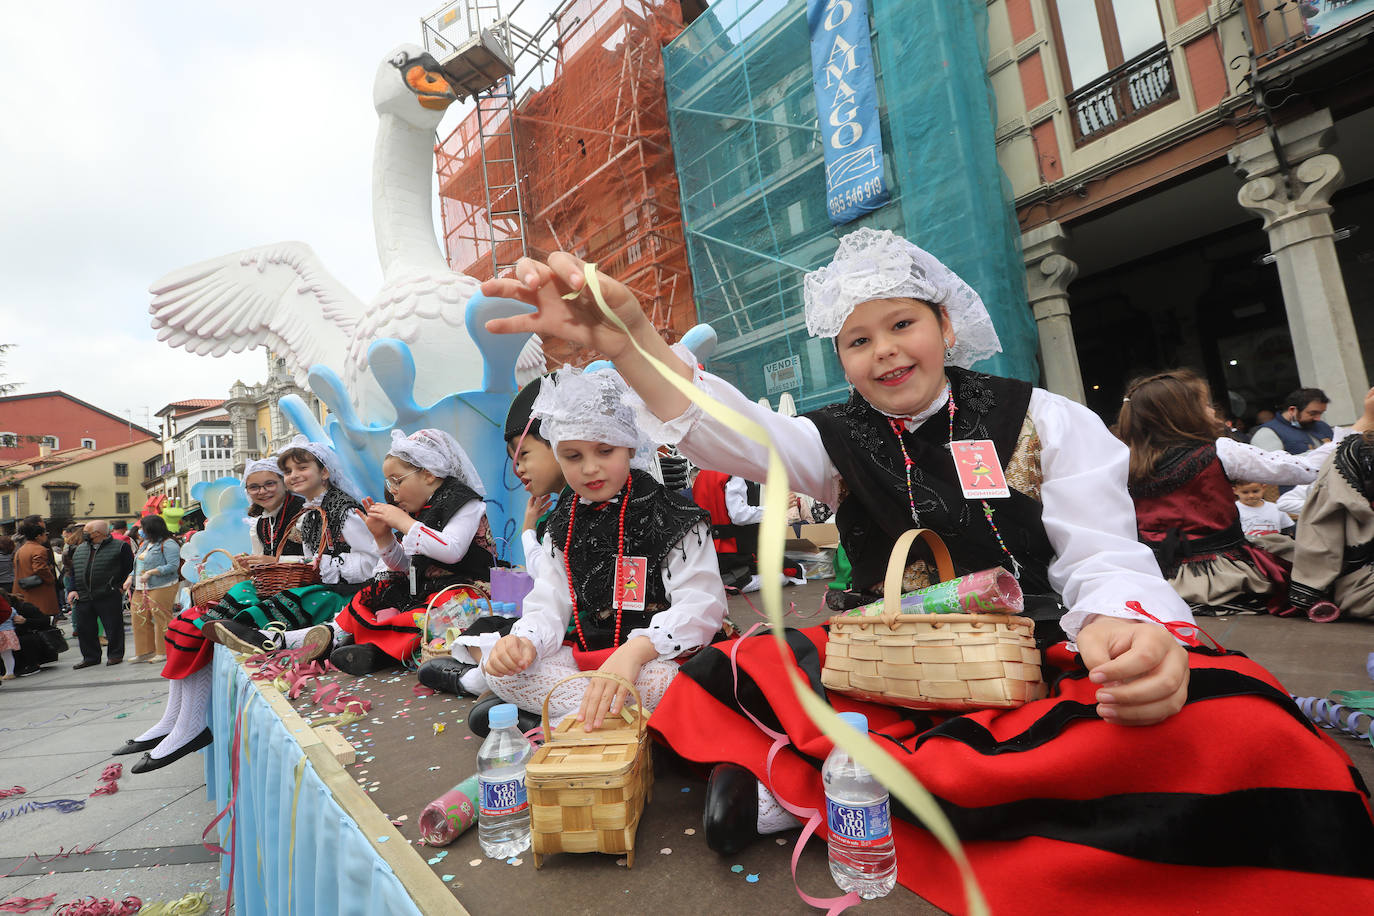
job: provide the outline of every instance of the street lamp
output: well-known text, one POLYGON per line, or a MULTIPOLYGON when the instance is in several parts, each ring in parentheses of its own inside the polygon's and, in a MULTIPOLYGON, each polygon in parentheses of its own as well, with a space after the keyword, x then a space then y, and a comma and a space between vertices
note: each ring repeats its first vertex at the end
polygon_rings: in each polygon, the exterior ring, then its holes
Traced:
POLYGON ((86 511, 87 516, 93 514, 95 507, 95 503, 92 501, 88 503, 86 511))

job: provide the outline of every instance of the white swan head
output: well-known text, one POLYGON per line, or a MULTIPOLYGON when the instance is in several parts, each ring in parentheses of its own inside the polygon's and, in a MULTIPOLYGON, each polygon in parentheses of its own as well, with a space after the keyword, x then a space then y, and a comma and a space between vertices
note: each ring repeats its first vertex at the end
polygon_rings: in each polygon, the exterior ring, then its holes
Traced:
POLYGON ((415 44, 401 44, 392 50, 378 67, 374 84, 374 106, 379 115, 390 114, 398 117, 417 129, 432 131, 437 128, 448 106, 458 99, 458 95, 446 79, 438 63, 428 52, 415 44))

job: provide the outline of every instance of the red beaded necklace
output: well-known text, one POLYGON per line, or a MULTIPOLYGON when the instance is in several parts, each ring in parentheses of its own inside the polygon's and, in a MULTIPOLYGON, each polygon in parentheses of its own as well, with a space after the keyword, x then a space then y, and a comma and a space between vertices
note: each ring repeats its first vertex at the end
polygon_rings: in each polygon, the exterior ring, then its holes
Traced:
MULTIPOLYGON (((621 501, 618 524, 618 538, 612 597, 616 610, 614 645, 619 647, 623 612, 623 595, 618 587, 624 547, 624 531, 626 510, 629 502, 632 486, 632 478, 627 478, 621 501)), ((590 651, 581 626, 576 595, 573 585, 570 557, 577 507, 580 500, 574 494, 570 512, 569 525, 564 547, 564 562, 572 608, 572 615, 579 641, 584 651, 590 651)))

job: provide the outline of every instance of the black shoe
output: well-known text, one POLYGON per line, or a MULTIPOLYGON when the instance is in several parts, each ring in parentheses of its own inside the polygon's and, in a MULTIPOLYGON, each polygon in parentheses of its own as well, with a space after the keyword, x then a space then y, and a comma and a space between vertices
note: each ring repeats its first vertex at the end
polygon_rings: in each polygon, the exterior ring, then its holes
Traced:
POLYGON ((113 666, 121 664, 123 661, 122 657, 115 659, 111 659, 107 660, 106 665, 109 666, 113 666))
POLYGON ((101 662, 98 660, 92 661, 88 660, 84 660, 72 666, 72 670, 80 670, 89 667, 98 666, 101 662))
POLYGON ((723 856, 734 855, 758 838, 758 781, 751 772, 734 764, 718 764, 712 771, 707 787, 703 824, 708 848, 723 856))
MULTIPOLYGON (((477 701, 467 715, 467 724, 474 735, 481 738, 486 738, 490 732, 489 715, 492 708, 507 702, 496 695, 491 694, 477 701)), ((543 724, 540 714, 518 709, 516 726, 523 734, 543 724)))
POLYGON ((467 672, 477 667, 475 664, 462 662, 451 657, 442 657, 430 660, 421 665, 417 673, 418 680, 421 685, 439 691, 460 696, 476 696, 462 686, 461 679, 467 672))
POLYGON ((398 662, 375 645, 364 643, 344 646, 334 650, 329 656, 330 663, 343 672, 357 676, 365 675, 396 666, 398 662))
POLYGON ((111 754, 114 756, 124 755, 148 751, 155 747, 162 741, 165 736, 161 736, 141 741, 132 739, 125 742, 126 743, 111 754))
POLYGON ((214 621, 205 627, 207 638, 224 646, 237 653, 251 655, 278 650, 282 645, 282 637, 279 631, 264 632, 249 625, 233 620, 227 619, 214 621))
POLYGON ((189 742, 165 757, 159 758, 153 758, 147 753, 130 767, 130 772, 135 774, 147 772, 162 768, 191 753, 200 750, 213 742, 213 734, 208 726, 189 742))

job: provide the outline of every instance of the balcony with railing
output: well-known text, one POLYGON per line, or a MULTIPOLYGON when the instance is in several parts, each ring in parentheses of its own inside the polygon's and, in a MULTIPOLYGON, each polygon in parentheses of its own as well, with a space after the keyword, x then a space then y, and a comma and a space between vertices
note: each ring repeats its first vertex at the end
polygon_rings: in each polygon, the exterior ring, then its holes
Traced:
POLYGON ((1153 110, 1178 99, 1178 88, 1167 46, 1161 43, 1069 95, 1066 100, 1072 123, 1075 145, 1081 146, 1106 134, 1153 110))

